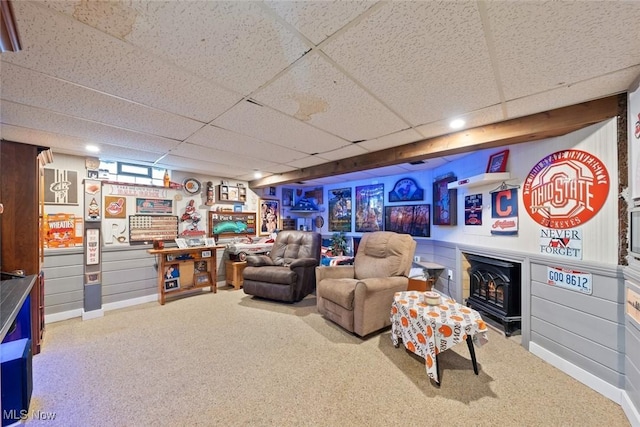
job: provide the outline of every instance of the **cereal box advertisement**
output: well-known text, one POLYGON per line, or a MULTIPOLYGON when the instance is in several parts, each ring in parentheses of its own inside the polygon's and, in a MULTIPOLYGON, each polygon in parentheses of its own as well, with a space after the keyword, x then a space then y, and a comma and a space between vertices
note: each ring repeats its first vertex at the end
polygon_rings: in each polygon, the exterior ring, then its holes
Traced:
POLYGON ((43 231, 44 243, 44 248, 63 248, 83 245, 83 224, 82 219, 72 214, 50 214, 44 216, 44 227, 43 231))

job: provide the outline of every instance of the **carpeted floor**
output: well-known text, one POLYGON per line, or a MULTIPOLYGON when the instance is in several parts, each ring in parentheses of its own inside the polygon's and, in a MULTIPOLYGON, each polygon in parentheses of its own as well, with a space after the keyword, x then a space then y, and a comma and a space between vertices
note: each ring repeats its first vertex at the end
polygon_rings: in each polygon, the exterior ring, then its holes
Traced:
POLYGON ((322 318, 316 311, 314 295, 294 305, 255 299, 231 288, 221 288, 217 294, 206 293, 167 302, 165 306, 154 303, 108 312, 101 318, 85 321, 74 319, 47 325, 42 352, 33 359, 34 388, 28 425, 57 426, 383 426, 395 425, 508 426, 629 426, 621 407, 524 350, 513 337, 509 339, 490 329, 489 343, 475 350, 480 368, 479 376, 474 375, 466 344, 459 345, 441 354, 442 386, 438 389, 426 376, 423 362, 402 347, 394 349, 387 330, 364 341, 322 318))

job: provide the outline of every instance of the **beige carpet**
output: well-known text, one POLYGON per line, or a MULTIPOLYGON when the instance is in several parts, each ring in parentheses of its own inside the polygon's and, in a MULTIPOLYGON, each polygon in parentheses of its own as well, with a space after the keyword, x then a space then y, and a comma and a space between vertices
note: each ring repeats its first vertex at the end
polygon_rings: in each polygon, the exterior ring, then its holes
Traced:
POLYGON ((28 420, 27 425, 58 426, 384 426, 396 425, 499 426, 629 426, 621 407, 527 352, 513 337, 508 339, 496 331, 489 331, 489 343, 475 350, 480 368, 479 376, 474 375, 466 344, 459 345, 441 354, 442 386, 438 389, 427 377, 423 362, 402 348, 394 349, 387 331, 363 341, 322 318, 316 311, 314 295, 295 305, 260 300, 224 287, 216 294, 205 293, 168 302, 164 307, 154 303, 108 312, 102 318, 85 321, 75 319, 47 325, 42 353, 33 358, 34 386, 31 410, 55 414, 55 421, 28 420))

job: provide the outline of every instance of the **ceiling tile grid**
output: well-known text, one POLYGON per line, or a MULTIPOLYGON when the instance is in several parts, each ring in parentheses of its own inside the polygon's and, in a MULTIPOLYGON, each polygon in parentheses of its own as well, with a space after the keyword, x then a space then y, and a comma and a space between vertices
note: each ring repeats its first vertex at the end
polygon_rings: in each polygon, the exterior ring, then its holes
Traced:
POLYGON ((350 28, 338 38, 330 40, 322 49, 325 53, 411 124, 418 125, 435 121, 450 115, 480 108, 500 101, 477 9, 474 2, 391 2, 370 15, 357 25, 350 28))

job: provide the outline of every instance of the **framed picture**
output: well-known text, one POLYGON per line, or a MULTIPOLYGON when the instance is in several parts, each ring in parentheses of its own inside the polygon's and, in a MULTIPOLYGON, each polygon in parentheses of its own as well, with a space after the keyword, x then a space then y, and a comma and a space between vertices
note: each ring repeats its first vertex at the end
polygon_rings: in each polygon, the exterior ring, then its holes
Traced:
POLYGON ((179 278, 173 278, 171 279, 165 279, 164 282, 164 290, 165 292, 174 291, 180 289, 180 285, 179 278))
POLYGON ((194 261, 194 270, 196 273, 207 272, 208 270, 208 265, 207 261, 200 260, 198 261, 194 261))
POLYGON ((355 232, 369 232, 383 230, 384 188, 383 184, 372 185, 356 187, 355 195, 356 199, 356 221, 355 232))
POLYGON ((448 189, 448 184, 457 180, 455 176, 451 174, 443 177, 435 181, 433 185, 433 225, 456 225, 457 221, 457 189, 448 189))
POLYGON ((165 268, 164 272, 164 276, 165 280, 167 280, 179 278, 179 266, 176 262, 175 264, 171 264, 165 268))
POLYGON ((352 228, 352 192, 351 188, 341 188, 341 189, 328 190, 329 204, 329 220, 328 231, 333 232, 351 232, 352 228))
POLYGON ((194 273, 194 286, 208 286, 212 285, 211 277, 209 273, 210 272, 198 272, 194 273))
POLYGON ((44 168, 44 205, 78 205, 78 178, 77 171, 61 169, 56 169, 44 168))
POLYGON ((506 167, 509 151, 508 149, 503 151, 496 153, 490 156, 487 166, 486 172, 489 173, 506 172, 506 167))
POLYGON ((385 206, 385 231, 393 231, 399 233, 409 234, 418 237, 430 237, 430 210, 431 206, 428 204, 421 204, 417 205, 407 205, 385 206))
POLYGON ((280 201, 275 199, 261 199, 259 202, 259 212, 258 221, 259 219, 258 230, 260 235, 269 235, 281 229, 280 220, 280 201))
POLYGON ((90 273, 85 273, 85 283, 88 284, 97 284, 101 283, 101 272, 88 272, 90 273))
POLYGON ((284 207, 289 207, 293 206, 293 189, 291 188, 283 188, 282 191, 282 202, 284 207))

